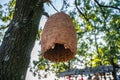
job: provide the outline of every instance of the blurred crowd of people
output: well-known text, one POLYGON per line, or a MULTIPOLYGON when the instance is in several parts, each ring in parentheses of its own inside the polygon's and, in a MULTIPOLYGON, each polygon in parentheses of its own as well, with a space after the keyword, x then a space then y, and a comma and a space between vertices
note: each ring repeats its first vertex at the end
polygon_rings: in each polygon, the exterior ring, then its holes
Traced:
MULTIPOLYGON (((77 76, 75 77, 74 75, 74 79, 71 77, 73 76, 67 76, 67 79, 66 80, 114 80, 112 76, 111 75, 107 75, 106 79, 103 78, 105 77, 101 77, 99 74, 96 74, 92 75, 88 75, 87 79, 86 76, 80 75, 81 76, 77 76)), ((120 76, 116 76, 117 79, 115 80, 120 80, 120 76)))

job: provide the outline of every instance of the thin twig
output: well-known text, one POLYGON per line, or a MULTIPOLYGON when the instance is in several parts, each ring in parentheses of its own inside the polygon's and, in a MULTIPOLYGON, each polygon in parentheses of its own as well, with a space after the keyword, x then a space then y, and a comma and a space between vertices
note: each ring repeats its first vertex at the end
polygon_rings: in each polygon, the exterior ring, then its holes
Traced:
POLYGON ((65 0, 63 0, 63 4, 60 10, 62 11, 65 5, 65 0))
POLYGON ((100 6, 105 7, 113 8, 119 10, 120 10, 120 8, 112 6, 108 6, 102 5, 100 6))
POLYGON ((59 12, 51 2, 50 1, 50 5, 55 9, 55 11, 59 12))
POLYGON ((112 8, 119 10, 120 10, 120 8, 112 6, 101 5, 97 0, 93 0, 101 7, 105 7, 112 8))
POLYGON ((82 12, 78 7, 77 4, 77 0, 75 0, 75 4, 76 8, 80 14, 84 17, 84 18, 88 23, 89 20, 82 12))
POLYGON ((104 17, 105 17, 105 14, 103 13, 105 13, 102 8, 100 4, 99 4, 97 0, 94 0, 100 8, 101 11, 104 17))

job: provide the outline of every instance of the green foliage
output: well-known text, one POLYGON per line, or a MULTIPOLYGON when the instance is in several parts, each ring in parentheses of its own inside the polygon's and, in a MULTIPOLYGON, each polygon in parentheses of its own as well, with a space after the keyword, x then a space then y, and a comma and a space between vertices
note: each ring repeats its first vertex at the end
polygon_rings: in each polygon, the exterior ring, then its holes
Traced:
MULTIPOLYGON (((11 20, 13 16, 14 8, 15 7, 16 0, 10 0, 9 3, 4 4, 4 7, 7 7, 5 9, 4 8, 1 10, 2 12, 1 12, 1 19, 3 22, 5 22, 5 23, 11 20)), ((1 6, 2 6, 2 5, 1 6)), ((2 8, 2 7, 1 8, 2 8)))
POLYGON ((0 4, 0 24, 1 22, 0 27, 0 31, 1 33, 0 38, 0 42, 1 42, 6 28, 7 28, 8 23, 12 20, 13 15, 14 11, 14 8, 16 0, 10 0, 9 3, 7 3, 3 5, 0 4))
MULTIPOLYGON (((39 72, 42 71, 47 74, 50 72, 57 74, 62 71, 64 71, 71 68, 77 68, 80 66, 78 65, 95 67, 101 65, 108 65, 112 64, 111 61, 112 59, 113 61, 116 65, 119 59, 120 61, 120 12, 120 1, 118 0, 111 0, 107 1, 101 0, 103 1, 97 0, 73 0, 76 2, 74 2, 71 0, 63 0, 63 5, 61 10, 64 11, 69 14, 75 26, 77 34, 77 53, 74 59, 73 58, 70 62, 60 63, 54 63, 44 59, 41 54, 41 52, 38 53, 40 53, 39 57, 39 61, 33 61, 34 67, 31 68, 33 69, 29 69, 33 72, 34 75, 38 73, 39 77, 43 75, 39 72)), ((13 15, 14 8, 15 2, 17 0, 10 0, 10 1, 7 5, 6 3, 7 8, 5 12, 5 10, 3 10, 4 5, 0 5, 0 18, 3 22, 7 23, 8 22, 12 19, 13 15)), ((3 36, 2 32, 4 32, 1 30, 5 30, 6 26, 7 25, 1 24, 0 29, 0 39, 2 35, 3 36)), ((37 40, 39 40, 41 35, 42 29, 39 29, 38 31, 37 40)))
MULTIPOLYGON (((30 68, 30 70, 34 75, 34 76, 38 75, 40 78, 41 76, 42 78, 43 74, 47 74, 46 75, 51 73, 51 72, 56 74, 56 75, 60 72, 64 71, 69 68, 69 64, 67 62, 65 63, 54 63, 47 60, 42 57, 40 53, 39 57, 39 61, 33 61, 34 66, 30 68), (39 71, 43 71, 43 72, 41 75, 39 71)), ((45 78, 46 78, 46 77, 45 76, 45 78)))
MULTIPOLYGON (((65 4, 66 5, 70 4, 68 5, 70 6, 66 7, 62 8, 64 12, 65 11, 68 12, 75 26, 77 34, 78 42, 77 49, 77 53, 74 59, 69 62, 71 62, 70 66, 72 67, 70 68, 79 67, 78 65, 96 67, 96 66, 105 65, 112 65, 111 60, 113 60, 115 65, 116 64, 120 58, 120 15, 119 13, 120 9, 117 7, 119 7, 119 3, 117 1, 113 0, 109 1, 110 2, 105 1, 93 0, 75 0, 74 4, 72 4, 67 0, 65 4), (68 7, 70 7, 71 9, 69 10, 68 7), (74 8, 72 7, 71 6, 74 6, 74 8), (65 10, 67 10, 68 8, 68 11, 65 10)), ((54 69, 56 73, 58 73, 67 69, 63 64, 61 65, 61 63, 52 63, 48 61, 48 64, 51 65, 51 69, 48 70, 53 71, 54 69)), ((40 59, 39 61, 41 61, 40 59)), ((45 69, 45 66, 44 67, 45 69)))
POLYGON ((42 29, 39 29, 38 32, 37 36, 37 40, 40 40, 41 32, 42 34, 42 29))

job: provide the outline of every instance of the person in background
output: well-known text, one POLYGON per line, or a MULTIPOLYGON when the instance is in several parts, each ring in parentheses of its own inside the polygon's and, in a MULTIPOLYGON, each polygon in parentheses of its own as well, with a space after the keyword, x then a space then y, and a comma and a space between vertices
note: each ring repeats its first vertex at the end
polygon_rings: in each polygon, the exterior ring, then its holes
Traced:
POLYGON ((89 73, 87 80, 92 80, 92 77, 89 73))
POLYGON ((93 77, 93 80, 100 80, 98 74, 94 74, 96 75, 93 77))
POLYGON ((84 80, 83 77, 83 75, 80 76, 82 77, 78 80, 84 80))
POLYGON ((71 75, 68 75, 67 78, 67 80, 71 80, 71 75))

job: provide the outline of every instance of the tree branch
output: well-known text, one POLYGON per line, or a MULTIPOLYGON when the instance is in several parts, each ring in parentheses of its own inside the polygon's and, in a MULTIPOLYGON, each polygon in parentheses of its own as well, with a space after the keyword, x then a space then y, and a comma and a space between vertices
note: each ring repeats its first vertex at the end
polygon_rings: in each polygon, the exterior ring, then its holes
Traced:
POLYGON ((78 7, 77 4, 77 0, 75 0, 75 4, 76 8, 80 14, 84 17, 84 18, 88 23, 89 20, 82 12, 78 7))
POLYGON ((120 11, 120 8, 112 6, 101 5, 97 0, 93 0, 101 7, 112 8, 116 9, 120 11))
POLYGON ((60 10, 62 11, 66 3, 66 0, 63 0, 63 4, 60 10))
POLYGON ((51 2, 50 1, 50 5, 55 9, 55 11, 59 12, 51 2))
POLYGON ((101 11, 104 17, 105 17, 105 13, 102 8, 100 4, 99 4, 97 0, 94 0, 100 8, 101 11))
POLYGON ((43 12, 43 15, 47 17, 48 18, 49 18, 49 14, 47 12, 43 12))

